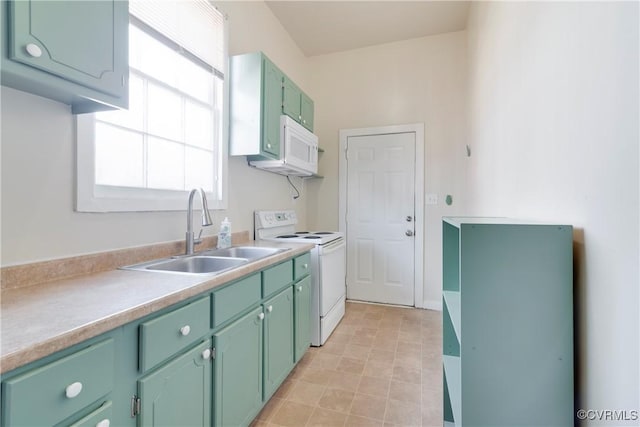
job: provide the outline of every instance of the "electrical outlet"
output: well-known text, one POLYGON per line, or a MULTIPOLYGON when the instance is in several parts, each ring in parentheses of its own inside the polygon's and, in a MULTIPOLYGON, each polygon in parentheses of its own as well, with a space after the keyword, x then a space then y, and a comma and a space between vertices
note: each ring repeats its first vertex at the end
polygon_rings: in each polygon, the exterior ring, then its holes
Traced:
POLYGON ((438 197, 437 193, 428 193, 426 196, 426 204, 429 205, 437 205, 438 203, 438 197))

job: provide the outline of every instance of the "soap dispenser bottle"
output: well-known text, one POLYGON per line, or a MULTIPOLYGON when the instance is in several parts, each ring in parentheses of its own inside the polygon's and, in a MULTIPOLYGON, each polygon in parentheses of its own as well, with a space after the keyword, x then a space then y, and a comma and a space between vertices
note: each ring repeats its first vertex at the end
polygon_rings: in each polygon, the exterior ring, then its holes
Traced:
POLYGON ((220 229, 218 236, 217 248, 227 248, 231 246, 231 223, 226 216, 225 219, 221 222, 220 229))

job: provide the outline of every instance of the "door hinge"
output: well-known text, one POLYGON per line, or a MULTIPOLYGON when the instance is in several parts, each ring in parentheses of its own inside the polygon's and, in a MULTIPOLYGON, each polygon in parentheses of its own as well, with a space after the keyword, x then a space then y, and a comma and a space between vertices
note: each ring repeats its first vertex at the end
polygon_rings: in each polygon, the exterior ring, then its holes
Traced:
POLYGON ((216 349, 215 347, 211 349, 211 359, 215 359, 216 357, 216 349))
POLYGON ((141 411, 141 400, 138 396, 134 395, 131 399, 131 417, 133 418, 137 416, 141 411))

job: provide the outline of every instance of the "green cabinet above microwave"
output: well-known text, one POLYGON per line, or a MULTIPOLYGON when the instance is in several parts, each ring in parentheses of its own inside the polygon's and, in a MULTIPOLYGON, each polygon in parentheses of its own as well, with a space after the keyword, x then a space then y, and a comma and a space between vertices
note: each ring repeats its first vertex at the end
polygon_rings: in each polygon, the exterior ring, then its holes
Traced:
POLYGON ((249 155, 251 160, 277 160, 281 158, 280 147, 281 131, 280 116, 285 114, 291 117, 309 130, 313 131, 314 102, 266 56, 261 52, 255 52, 230 57, 230 155, 249 155))
POLYGON ((118 0, 72 1, 9 0, 1 2, 0 17, 2 32, 1 81, 2 85, 51 99, 71 105, 73 113, 84 113, 110 109, 128 107, 128 2, 118 0))

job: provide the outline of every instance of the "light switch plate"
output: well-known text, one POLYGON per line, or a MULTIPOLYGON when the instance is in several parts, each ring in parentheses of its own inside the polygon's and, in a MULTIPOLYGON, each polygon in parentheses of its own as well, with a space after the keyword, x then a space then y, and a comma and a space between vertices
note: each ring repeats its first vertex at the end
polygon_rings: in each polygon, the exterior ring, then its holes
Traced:
POLYGON ((426 196, 426 204, 429 205, 437 205, 438 203, 438 197, 437 193, 427 193, 426 196))

